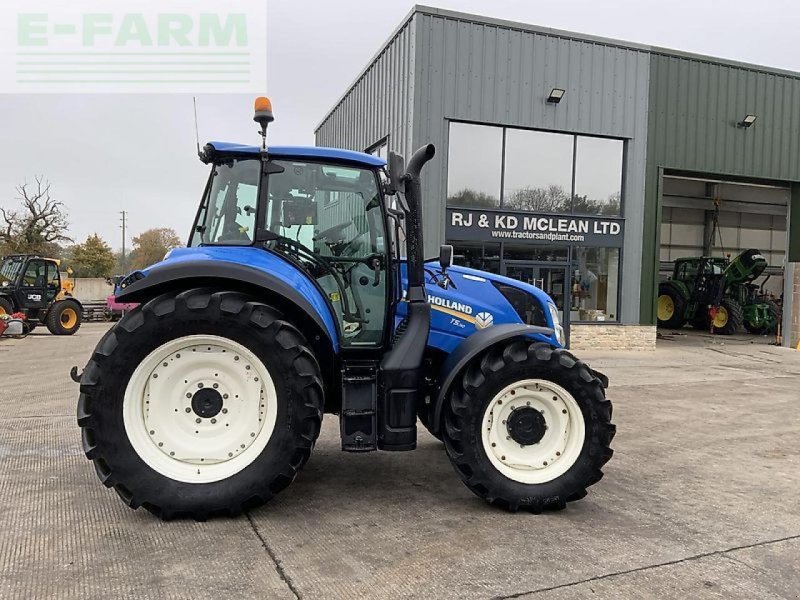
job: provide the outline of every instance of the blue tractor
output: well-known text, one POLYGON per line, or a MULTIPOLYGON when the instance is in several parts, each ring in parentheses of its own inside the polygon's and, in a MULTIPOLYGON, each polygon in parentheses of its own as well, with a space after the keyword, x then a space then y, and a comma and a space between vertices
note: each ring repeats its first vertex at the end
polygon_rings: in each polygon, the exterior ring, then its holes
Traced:
POLYGON ((77 413, 85 452, 100 478, 132 508, 142 506, 163 518, 233 515, 266 502, 292 482, 311 454, 325 414, 338 414, 343 451, 411 451, 417 446, 417 419, 442 442, 459 478, 477 495, 508 510, 549 511, 586 496, 586 488, 600 480, 615 431, 605 377, 564 349, 564 335, 554 303, 541 289, 504 277, 452 265, 452 246, 443 246, 438 260, 424 259, 420 171, 436 152, 431 144, 416 151, 407 164, 393 153, 388 160, 357 152, 317 147, 266 147, 266 130, 273 117, 268 99, 257 99, 255 120, 261 125, 262 146, 211 142, 200 153, 212 170, 186 248, 172 250, 161 262, 125 277, 117 291, 117 301, 141 305, 114 325, 98 344, 83 373, 77 413))

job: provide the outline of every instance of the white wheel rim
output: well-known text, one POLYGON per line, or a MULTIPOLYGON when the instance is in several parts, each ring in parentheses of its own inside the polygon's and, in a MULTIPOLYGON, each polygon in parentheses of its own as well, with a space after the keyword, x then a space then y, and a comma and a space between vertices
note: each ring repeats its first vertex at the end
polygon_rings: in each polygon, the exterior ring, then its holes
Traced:
POLYGON ((152 351, 136 368, 126 388, 123 404, 123 418, 126 432, 135 451, 146 464, 165 477, 186 483, 208 483, 223 480, 240 472, 259 456, 271 438, 277 420, 277 395, 272 377, 260 359, 243 345, 223 337, 208 335, 192 335, 173 340, 152 351), (213 408, 204 411, 202 400, 208 398, 213 408), (201 414, 195 411, 200 406, 201 414))
POLYGON ((503 389, 491 400, 484 413, 482 427, 482 444, 486 455, 496 469, 506 477, 523 484, 542 484, 553 480, 567 472, 576 462, 584 445, 585 435, 585 422, 579 406, 571 394, 555 383, 539 379, 529 379, 516 382, 503 389), (547 428, 538 443, 522 445, 511 437, 507 424, 514 411, 527 407, 539 411, 547 428))

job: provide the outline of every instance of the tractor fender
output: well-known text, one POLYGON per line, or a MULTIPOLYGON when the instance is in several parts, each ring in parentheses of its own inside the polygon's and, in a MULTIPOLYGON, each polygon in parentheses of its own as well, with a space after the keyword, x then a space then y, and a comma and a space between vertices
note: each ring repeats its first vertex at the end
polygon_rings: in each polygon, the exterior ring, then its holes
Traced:
POLYGON ((191 286, 207 286, 222 285, 230 289, 258 289, 270 292, 272 296, 282 298, 282 309, 290 307, 299 312, 300 317, 306 317, 312 321, 335 350, 338 343, 337 335, 332 315, 328 314, 327 323, 320 311, 323 306, 328 310, 321 293, 316 288, 312 288, 318 297, 314 299, 319 308, 315 306, 303 292, 308 290, 299 290, 289 282, 265 270, 234 262, 217 260, 195 259, 196 260, 165 261, 150 268, 144 273, 138 273, 128 277, 133 282, 127 285, 116 297, 118 303, 143 303, 164 292, 187 287, 187 282, 191 286))
POLYGON ((431 424, 434 432, 438 433, 441 428, 441 418, 445 400, 452 386, 463 369, 477 356, 497 344, 516 338, 529 338, 534 335, 541 335, 541 341, 550 343, 548 339, 553 336, 554 330, 550 328, 512 323, 497 325, 486 329, 480 330, 466 338, 448 357, 442 365, 440 372, 440 385, 433 409, 433 420, 431 424))

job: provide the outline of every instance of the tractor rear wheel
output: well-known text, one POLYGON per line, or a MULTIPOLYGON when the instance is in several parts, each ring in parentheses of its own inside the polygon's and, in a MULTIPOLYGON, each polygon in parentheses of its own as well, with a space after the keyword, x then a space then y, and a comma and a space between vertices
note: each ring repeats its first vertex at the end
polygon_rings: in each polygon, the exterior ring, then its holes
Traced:
POLYGON ((54 303, 50 308, 45 319, 45 323, 49 331, 55 335, 73 335, 80 328, 82 320, 82 310, 80 305, 76 300, 70 299, 66 299, 54 303))
POLYGON ((144 507, 163 519, 188 516, 199 520, 218 515, 233 515, 264 503, 290 484, 308 459, 321 428, 323 392, 320 368, 301 333, 274 308, 237 292, 195 289, 178 294, 165 294, 126 315, 99 343, 82 377, 78 414, 85 454, 91 459, 102 482, 115 490, 130 508, 144 507))
POLYGON ((13 305, 11 303, 8 299, 4 297, 0 297, 0 315, 10 315, 14 313, 13 305))
POLYGON ((680 329, 685 323, 685 315, 686 301, 674 287, 663 284, 659 286, 659 293, 657 301, 657 323, 659 327, 674 329, 680 329))
POLYGON ((614 455, 610 445, 616 430, 611 422, 612 406, 605 396, 603 385, 587 366, 563 349, 556 349, 545 343, 518 340, 491 349, 480 359, 469 365, 449 396, 445 409, 444 438, 447 453, 456 471, 470 490, 487 501, 513 511, 522 509, 534 512, 563 509, 567 502, 585 497, 587 488, 602 479, 601 467, 614 455))
POLYGON ((744 319, 742 308, 736 301, 730 298, 724 298, 718 307, 715 315, 711 322, 713 333, 723 335, 733 335, 740 331, 743 327, 744 319))

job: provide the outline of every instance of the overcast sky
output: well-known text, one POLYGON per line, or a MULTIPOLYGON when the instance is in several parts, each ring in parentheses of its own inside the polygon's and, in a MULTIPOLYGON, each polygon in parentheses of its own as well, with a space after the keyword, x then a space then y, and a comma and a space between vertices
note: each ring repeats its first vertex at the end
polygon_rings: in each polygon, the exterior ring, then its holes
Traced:
MULTIPOLYGON (((129 212, 129 238, 153 226, 173 227, 185 239, 207 176, 207 168, 196 159, 191 95, 121 95, 17 96, 0 94, 0 207, 14 207, 15 185, 40 173, 51 181, 55 196, 67 205, 73 238, 80 241, 96 231, 116 248, 120 247, 119 210, 129 212)), ((438 0, 430 5, 553 27, 800 71, 797 26, 800 21, 800 5, 791 0, 691 0, 650 1, 640 0, 479 0, 438 0)), ((314 144, 313 129, 412 7, 410 0, 268 0, 268 95, 272 98, 276 116, 269 135, 272 144, 314 144)), ((251 96, 205 96, 198 97, 201 142, 213 139, 257 143, 251 96)))

